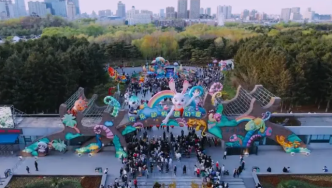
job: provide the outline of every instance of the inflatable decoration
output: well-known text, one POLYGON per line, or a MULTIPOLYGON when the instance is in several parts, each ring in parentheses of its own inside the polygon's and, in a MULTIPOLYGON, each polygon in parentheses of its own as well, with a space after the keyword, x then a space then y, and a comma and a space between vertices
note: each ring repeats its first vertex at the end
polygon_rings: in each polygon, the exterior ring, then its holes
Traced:
POLYGON ((83 99, 83 97, 79 97, 79 99, 75 101, 74 105, 72 109, 68 111, 68 113, 74 115, 72 116, 76 116, 77 114, 77 112, 82 112, 88 107, 87 103, 88 104, 86 100, 83 99))
POLYGON ((104 98, 104 103, 110 106, 113 106, 113 110, 111 114, 112 116, 117 117, 117 116, 119 112, 120 107, 121 107, 119 102, 113 97, 109 96, 108 96, 104 98))
POLYGON ((174 111, 176 111, 180 112, 180 116, 184 115, 183 114, 184 108, 188 106, 194 99, 202 94, 199 90, 196 89, 192 94, 192 96, 189 101, 186 101, 185 94, 189 86, 189 82, 185 80, 183 84, 183 89, 181 93, 177 93, 176 89, 175 88, 175 83, 173 79, 171 79, 169 83, 169 86, 172 92, 175 94, 172 100, 173 105, 170 111, 167 115, 165 119, 163 121, 164 124, 167 124, 171 115, 172 115, 174 111))
POLYGON ((140 101, 138 97, 134 95, 132 95, 129 99, 128 101, 129 109, 128 113, 129 117, 133 117, 129 119, 132 119, 136 117, 139 110, 140 109, 138 109, 140 105, 140 101))
POLYGON ((223 85, 221 83, 217 82, 213 84, 212 84, 209 90, 209 94, 212 95, 217 92, 218 92, 222 91, 223 87, 223 85))
POLYGON ((117 80, 118 79, 118 75, 119 75, 115 69, 111 67, 110 68, 109 66, 108 71, 110 78, 114 79, 112 80, 117 80))

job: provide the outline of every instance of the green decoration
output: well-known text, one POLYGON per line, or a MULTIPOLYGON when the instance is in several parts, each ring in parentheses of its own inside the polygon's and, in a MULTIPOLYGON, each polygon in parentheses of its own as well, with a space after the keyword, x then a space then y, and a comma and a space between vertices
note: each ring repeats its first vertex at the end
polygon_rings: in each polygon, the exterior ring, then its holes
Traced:
POLYGON ((130 133, 136 131, 136 128, 135 128, 131 126, 126 126, 126 128, 122 131, 122 135, 125 135, 130 133))
POLYGON ((56 150, 62 152, 66 150, 66 145, 63 140, 59 140, 61 139, 57 140, 53 140, 52 143, 52 147, 56 150))
POLYGON ((76 126, 77 122, 75 119, 76 119, 75 116, 74 116, 71 114, 65 114, 63 118, 62 117, 62 122, 67 126, 73 128, 76 126))
POLYGON ((68 140, 70 140, 80 136, 82 136, 82 134, 76 133, 78 134, 68 133, 65 135, 65 139, 68 140))
POLYGON ((119 137, 115 135, 113 139, 113 143, 115 147, 116 153, 116 158, 127 157, 127 153, 123 150, 122 146, 121 146, 119 137))

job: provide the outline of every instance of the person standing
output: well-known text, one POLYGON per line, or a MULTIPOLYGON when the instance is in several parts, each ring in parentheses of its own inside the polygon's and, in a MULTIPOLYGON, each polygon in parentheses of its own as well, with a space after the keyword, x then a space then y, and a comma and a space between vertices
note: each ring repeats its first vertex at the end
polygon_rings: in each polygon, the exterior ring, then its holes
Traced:
POLYGON ((183 174, 186 174, 186 165, 184 165, 183 168, 183 174))
POLYGON ((38 171, 38 164, 36 160, 35 161, 34 163, 36 171, 38 171))
POLYGON ((137 188, 138 186, 137 179, 134 179, 134 187, 137 188))
POLYGON ((245 161, 242 161, 241 166, 242 170, 245 170, 245 161))
POLYGON ((226 161, 227 151, 226 149, 224 152, 223 159, 225 159, 226 161))
POLYGON ((29 171, 29 167, 27 165, 26 168, 27 173, 31 173, 29 171))
POLYGON ((176 173, 177 169, 176 165, 174 165, 174 174, 176 177, 176 173))
POLYGON ((223 163, 221 170, 222 171, 222 175, 224 175, 225 169, 225 167, 223 163))
POLYGON ((242 164, 243 159, 243 155, 240 155, 240 164, 242 164))

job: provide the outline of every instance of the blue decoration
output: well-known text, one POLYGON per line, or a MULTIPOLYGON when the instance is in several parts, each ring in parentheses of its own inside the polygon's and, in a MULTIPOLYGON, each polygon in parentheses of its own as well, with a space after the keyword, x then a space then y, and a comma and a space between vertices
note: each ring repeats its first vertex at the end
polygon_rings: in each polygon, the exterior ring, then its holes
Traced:
POLYGON ((189 92, 190 97, 192 97, 194 92, 196 91, 194 90, 199 90, 200 91, 200 95, 197 97, 200 97, 204 95, 204 88, 201 86, 195 86, 191 88, 189 92))
POLYGON ((103 124, 108 127, 109 127, 113 126, 113 122, 111 121, 107 121, 103 124))

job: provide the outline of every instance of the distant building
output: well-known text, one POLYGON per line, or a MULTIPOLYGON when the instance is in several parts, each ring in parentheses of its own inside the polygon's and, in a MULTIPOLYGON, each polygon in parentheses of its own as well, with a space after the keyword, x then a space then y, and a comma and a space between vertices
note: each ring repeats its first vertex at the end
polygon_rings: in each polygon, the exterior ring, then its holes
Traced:
POLYGON ((305 12, 303 18, 308 21, 310 21, 314 19, 315 12, 310 9, 312 8, 308 8, 305 12))
POLYGON ((165 13, 164 9, 160 9, 160 13, 159 14, 160 18, 165 18, 165 13))
POLYGON ((23 17, 27 15, 26 7, 25 5, 25 1, 23 0, 15 0, 15 17, 23 17))
POLYGON ((15 10, 16 10, 11 0, 0 0, 0 15, 1 19, 3 19, 14 18, 15 16, 15 10))
POLYGON ((211 8, 206 8, 205 13, 206 15, 211 16, 211 8))
POLYGON ((126 17, 126 11, 125 4, 124 4, 120 1, 119 0, 118 5, 117 9, 118 7, 116 14, 118 17, 124 17, 122 18, 126 17))
POLYGON ((295 13, 291 12, 290 19, 291 20, 293 21, 302 20, 302 15, 300 13, 296 13, 295 11, 295 13))
POLYGON ((291 13, 300 13, 300 7, 294 7, 292 8, 291 9, 291 13))
POLYGON ((189 18, 192 19, 199 19, 200 15, 200 0, 190 0, 190 14, 189 18))
POLYGON ((201 15, 204 14, 204 8, 200 8, 200 13, 201 15))
POLYGON ((77 14, 76 13, 76 5, 72 2, 68 1, 67 6, 67 18, 70 20, 74 20, 77 14))
POLYGON ((50 13, 50 9, 47 9, 46 7, 46 3, 42 2, 34 2, 30 1, 29 3, 28 1, 29 15, 33 15, 34 16, 36 15, 40 17, 46 17, 46 15, 50 13))
POLYGON ((280 19, 285 22, 288 22, 290 20, 291 10, 290 8, 284 8, 283 10, 282 8, 280 19))
POLYGON ((75 9, 76 15, 80 15, 81 14, 79 0, 68 0, 68 2, 70 2, 74 3, 75 7, 76 11, 75 9))
POLYGON ((50 9, 51 14, 54 15, 63 17, 67 17, 67 11, 66 9, 67 5, 66 0, 44 0, 48 9, 50 9))
POLYGON ((243 10, 240 16, 240 19, 244 20, 245 19, 248 17, 250 12, 248 12, 250 11, 246 9, 244 10, 243 10))
POLYGON ((175 19, 176 17, 176 15, 174 7, 167 7, 166 10, 166 18, 171 19, 175 19))
POLYGON ((144 24, 148 24, 152 22, 152 12, 150 11, 142 10, 144 11, 140 13, 138 9, 137 11, 134 6, 133 6, 131 10, 127 11, 127 15, 126 16, 128 23, 128 25, 144 24))
POLYGON ((178 0, 177 18, 180 19, 184 19, 188 18, 187 15, 188 4, 188 0, 178 0))
POLYGON ((222 14, 224 19, 230 19, 232 18, 231 14, 232 16, 232 8, 231 6, 227 6, 223 5, 225 6, 218 6, 217 9, 217 13, 216 15, 218 19, 219 17, 219 15, 222 14))

